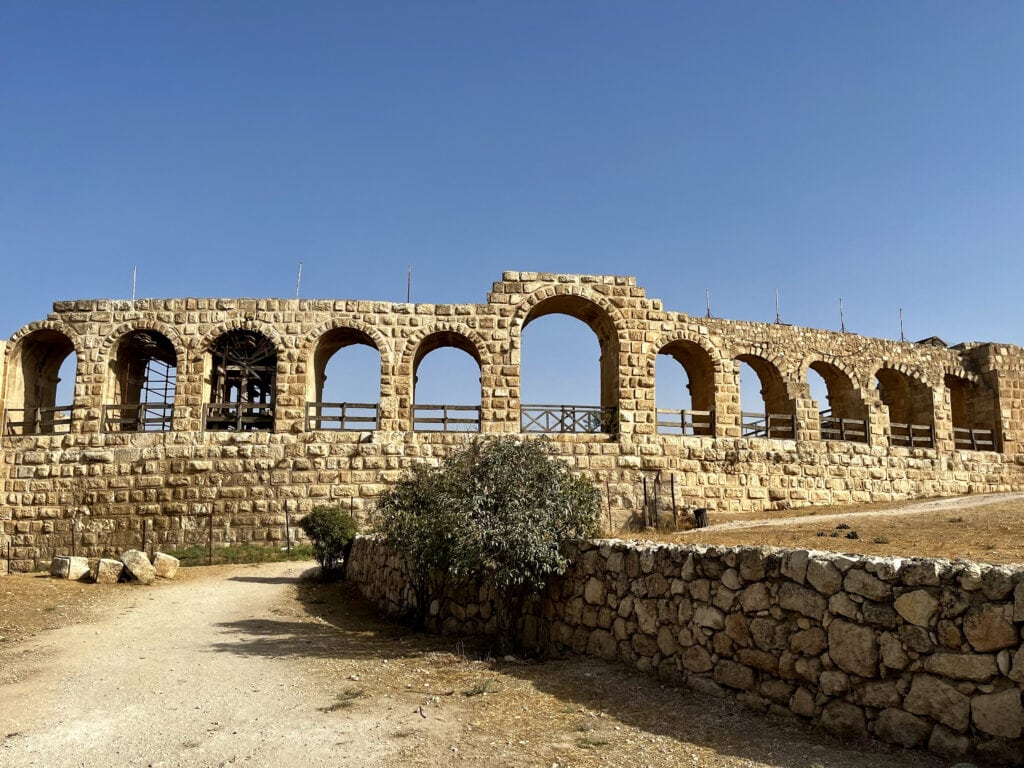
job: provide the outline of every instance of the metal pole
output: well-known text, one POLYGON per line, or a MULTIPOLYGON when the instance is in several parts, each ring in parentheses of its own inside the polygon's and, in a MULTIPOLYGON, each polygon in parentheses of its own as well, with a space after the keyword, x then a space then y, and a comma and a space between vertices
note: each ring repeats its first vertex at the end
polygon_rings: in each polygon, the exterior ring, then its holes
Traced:
POLYGON ((649 508, 648 496, 647 479, 645 475, 642 479, 643 481, 643 515, 644 527, 646 528, 648 524, 649 508))
POLYGON ((73 557, 76 556, 76 523, 75 518, 71 518, 71 553, 73 557))
POLYGON ((12 571, 11 556, 11 544, 9 541, 7 544, 7 574, 11 575, 12 571))
POLYGON ((900 338, 901 342, 905 342, 906 338, 904 332, 903 310, 901 306, 899 309, 900 333, 900 338))
POLYGON ((213 512, 211 511, 209 515, 208 538, 208 565, 212 565, 213 549, 213 512))
POLYGON ((412 265, 410 264, 407 269, 407 298, 406 303, 411 303, 411 285, 412 265))
POLYGON ((841 323, 841 332, 845 333, 846 332, 844 312, 843 300, 840 296, 839 303, 841 323))
POLYGON ((674 477, 674 473, 670 475, 670 486, 674 527, 678 529, 678 516, 676 498, 674 477))
POLYGON ((776 311, 775 324, 781 324, 780 308, 779 301, 779 289, 776 289, 775 294, 775 301, 776 311))
POLYGON ((606 487, 607 510, 609 527, 608 531, 610 535, 613 530, 612 510, 611 503, 612 505, 611 497, 610 482, 606 479, 605 483, 606 487))
POLYGON ((301 283, 303 262, 300 259, 298 267, 297 281, 296 285, 295 298, 298 299, 300 294, 300 289, 301 283))
POLYGON ((142 521, 141 542, 141 550, 144 554, 146 550, 147 536, 147 528, 148 520, 144 518, 142 521))
POLYGON ((136 298, 137 267, 138 266, 134 264, 132 274, 132 301, 134 302, 136 298))
POLYGON ((290 531, 290 513, 286 506, 285 512, 286 520, 286 550, 289 556, 291 552, 290 531))
POLYGON ((706 317, 711 318, 712 316, 710 304, 710 293, 709 289, 706 289, 706 317))

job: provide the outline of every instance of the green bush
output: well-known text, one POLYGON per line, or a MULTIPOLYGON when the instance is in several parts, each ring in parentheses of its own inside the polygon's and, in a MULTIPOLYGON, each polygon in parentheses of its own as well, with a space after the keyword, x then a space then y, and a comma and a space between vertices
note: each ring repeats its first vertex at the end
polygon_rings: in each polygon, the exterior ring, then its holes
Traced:
POLYGON ((416 591, 418 624, 423 622, 431 593, 441 598, 446 580, 452 577, 492 587, 497 595, 498 651, 504 654, 513 648, 524 601, 542 590, 550 576, 563 573, 570 564, 564 549, 567 542, 597 534, 600 494, 590 480, 573 475, 564 461, 552 455, 547 440, 520 441, 510 437, 476 442, 445 460, 439 468, 417 467, 411 476, 381 496, 377 509, 377 528, 395 549, 408 557, 416 591))
POLYGON ((335 569, 340 561, 344 565, 351 548, 352 542, 358 530, 358 524, 349 512, 343 510, 339 507, 317 506, 307 515, 297 522, 313 544, 313 553, 325 576, 335 569))

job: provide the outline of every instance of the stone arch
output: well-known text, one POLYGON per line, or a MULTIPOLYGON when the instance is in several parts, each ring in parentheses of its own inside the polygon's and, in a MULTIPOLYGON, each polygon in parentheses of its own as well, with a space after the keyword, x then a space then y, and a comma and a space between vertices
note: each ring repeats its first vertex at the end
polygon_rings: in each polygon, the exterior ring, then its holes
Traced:
POLYGON ((228 332, 241 330, 252 331, 258 333, 268 338, 273 344, 280 358, 289 352, 294 352, 294 344, 281 334, 275 326, 261 321, 240 318, 223 322, 213 327, 202 336, 198 344, 193 350, 193 362, 201 362, 204 357, 209 354, 211 347, 216 340, 228 332))
POLYGON ((714 434, 714 415, 716 410, 717 382, 724 369, 721 353, 703 337, 697 334, 675 333, 663 334, 655 346, 646 367, 648 378, 655 383, 655 394, 657 399, 660 385, 656 373, 656 362, 659 355, 671 357, 679 364, 686 376, 686 386, 690 396, 690 410, 698 413, 685 413, 659 414, 658 419, 659 432, 669 428, 669 434, 689 434, 710 436, 714 434), (673 423, 678 415, 678 431, 673 423), (661 416, 670 416, 666 420, 661 416))
POLYGON ((890 444, 900 446, 934 446, 934 406, 932 388, 921 373, 902 363, 883 360, 875 375, 877 393, 882 403, 888 410, 890 426, 890 444))
POLYGON ((310 402, 322 402, 326 367, 332 358, 339 350, 352 345, 364 345, 376 350, 379 355, 378 384, 378 399, 383 373, 393 364, 393 355, 390 341, 373 325, 354 318, 345 318, 322 323, 304 336, 297 344, 298 359, 305 362, 306 376, 306 400, 310 402))
POLYGON ((137 321, 122 324, 104 339, 99 348, 99 354, 104 373, 102 431, 167 431, 172 427, 173 409, 177 394, 178 371, 183 361, 187 360, 186 350, 176 329, 159 322, 137 321))
POLYGON ((775 438, 796 438, 795 413, 795 397, 791 390, 793 384, 783 373, 785 362, 781 355, 769 353, 755 348, 740 348, 733 358, 738 363, 746 363, 755 372, 760 384, 760 392, 763 403, 764 412, 750 411, 748 406, 741 401, 741 430, 744 436, 755 436, 775 438))
POLYGON ((545 286, 530 294, 518 305, 513 316, 511 348, 513 363, 519 365, 523 331, 532 321, 549 314, 565 314, 586 324, 597 337, 600 348, 600 405, 604 408, 617 408, 620 400, 620 352, 628 343, 624 320, 618 309, 603 296, 578 285, 545 286))
POLYGON ((81 363, 81 351, 76 343, 80 339, 71 328, 61 323, 47 320, 32 323, 21 328, 12 336, 7 348, 4 407, 7 432, 11 434, 44 434, 69 431, 74 403, 60 404, 56 402, 60 368, 71 353, 76 355, 76 381, 81 363))
POLYGON ((864 395, 856 383, 856 374, 848 363, 831 355, 820 355, 806 358, 800 366, 801 380, 806 380, 812 370, 825 381, 827 401, 817 403, 821 439, 864 441, 868 440, 868 410, 864 395))
POLYGON ((273 429, 278 398, 278 386, 282 347, 280 335, 274 330, 273 335, 263 332, 273 328, 264 324, 245 320, 222 325, 220 332, 204 339, 203 350, 205 399, 204 424, 206 429, 218 431, 257 431, 273 429))
POLYGON ((959 449, 980 450, 998 450, 1000 445, 998 403, 997 395, 980 377, 957 366, 946 366, 943 379, 944 389, 949 400, 954 446, 959 449))

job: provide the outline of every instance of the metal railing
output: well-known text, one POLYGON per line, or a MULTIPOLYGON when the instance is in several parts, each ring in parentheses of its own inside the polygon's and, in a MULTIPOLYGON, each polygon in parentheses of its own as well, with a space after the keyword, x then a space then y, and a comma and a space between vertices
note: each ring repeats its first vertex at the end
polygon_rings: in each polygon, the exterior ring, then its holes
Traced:
POLYGON ((70 432, 71 425, 73 418, 73 405, 40 407, 26 409, 10 408, 4 410, 2 434, 16 436, 46 434, 65 434, 70 432))
POLYGON ((833 415, 831 410, 820 411, 819 417, 820 421, 820 435, 822 440, 830 441, 869 442, 868 424, 866 420, 858 419, 841 418, 833 415))
POLYGON ((464 432, 479 431, 481 422, 481 406, 453 405, 413 404, 413 431, 464 432))
POLYGON ((934 429, 932 425, 926 425, 890 423, 890 445, 894 447, 926 447, 930 448, 934 447, 934 429))
POLYGON ((715 436, 715 414, 714 410, 703 411, 699 410, 672 410, 658 409, 656 422, 657 432, 661 434, 684 436, 715 436))
POLYGON ((274 405, 267 403, 243 403, 205 403, 203 409, 204 429, 211 431, 257 431, 274 429, 274 405))
POLYGON ((796 416, 789 414, 771 414, 748 412, 741 412, 741 437, 762 437, 772 439, 795 439, 796 433, 796 416))
POLYGON ((613 434, 617 432, 617 407, 565 405, 522 405, 521 410, 521 431, 526 432, 553 433, 608 433, 613 434))
POLYGON ((171 431, 173 424, 173 403, 167 402, 152 402, 148 403, 113 405, 109 404, 103 406, 101 428, 103 432, 156 432, 171 431))
POLYGON ((374 431, 378 428, 379 418, 379 404, 372 403, 322 402, 306 402, 306 430, 374 431))
POLYGON ((994 430, 988 429, 960 428, 954 428, 954 440, 956 449, 964 450, 987 451, 992 451, 996 450, 995 434, 994 430))

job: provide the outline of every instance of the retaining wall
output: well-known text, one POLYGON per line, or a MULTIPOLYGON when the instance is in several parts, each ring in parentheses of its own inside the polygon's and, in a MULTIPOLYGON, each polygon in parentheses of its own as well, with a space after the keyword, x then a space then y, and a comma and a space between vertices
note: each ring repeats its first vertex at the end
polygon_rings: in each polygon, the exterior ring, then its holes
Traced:
MULTIPOLYGON (((1024 568, 942 560, 877 558, 798 550, 636 544, 615 539, 580 544, 572 570, 553 582, 522 625, 524 643, 548 654, 578 653, 623 661, 658 677, 714 695, 731 695, 756 710, 796 714, 846 738, 873 738, 910 747, 927 748, 952 759, 971 757, 1024 766, 1024 645, 1024 568)), ((401 562, 380 540, 362 536, 354 547, 348 574, 366 597, 391 614, 407 612, 412 600, 401 562)), ((432 621, 447 632, 486 632, 494 630, 490 595, 476 587, 431 606, 432 621)))

